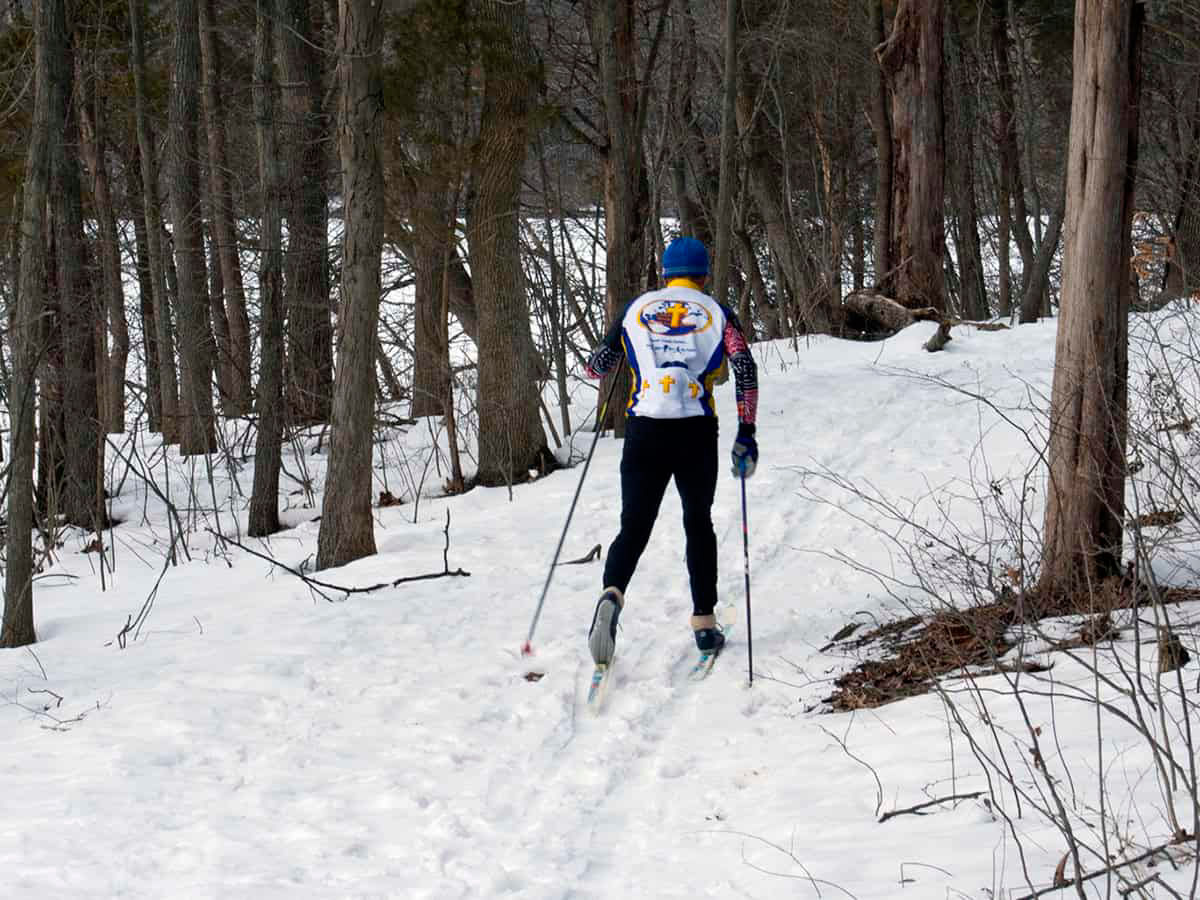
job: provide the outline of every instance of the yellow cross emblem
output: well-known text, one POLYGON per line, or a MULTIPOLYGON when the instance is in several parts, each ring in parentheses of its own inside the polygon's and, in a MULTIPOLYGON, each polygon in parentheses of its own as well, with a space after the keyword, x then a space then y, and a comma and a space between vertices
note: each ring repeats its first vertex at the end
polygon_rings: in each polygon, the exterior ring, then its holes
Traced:
POLYGON ((677 381, 668 375, 662 378, 660 382, 663 388, 664 393, 670 393, 670 387, 677 381))
POLYGON ((689 311, 688 307, 676 301, 676 303, 664 310, 671 315, 671 322, 670 327, 674 329, 679 327, 683 318, 689 311))

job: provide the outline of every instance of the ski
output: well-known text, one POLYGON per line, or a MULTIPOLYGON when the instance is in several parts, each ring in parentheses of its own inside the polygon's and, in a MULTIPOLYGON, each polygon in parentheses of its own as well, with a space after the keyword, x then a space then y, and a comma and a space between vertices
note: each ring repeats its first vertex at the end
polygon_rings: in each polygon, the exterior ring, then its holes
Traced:
POLYGON ((596 664, 593 672, 587 696, 587 706, 594 713, 598 713, 603 703, 613 664, 596 664))
MULTIPOLYGON (((727 642, 718 651, 702 651, 688 673, 687 680, 694 682, 703 681, 710 675, 717 660, 727 646, 727 642)), ((728 642, 729 636, 736 622, 737 607, 731 607, 724 610, 720 618, 720 627, 728 642)))

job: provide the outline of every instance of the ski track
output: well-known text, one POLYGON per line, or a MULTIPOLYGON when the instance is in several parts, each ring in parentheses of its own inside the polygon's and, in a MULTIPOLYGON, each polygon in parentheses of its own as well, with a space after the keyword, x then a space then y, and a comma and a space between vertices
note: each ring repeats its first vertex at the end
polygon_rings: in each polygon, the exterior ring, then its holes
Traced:
MULTIPOLYGON (((14 752, 0 757, 0 779, 15 784, 29 828, 0 825, 0 863, 15 871, 15 897, 162 896, 157 884, 189 897, 410 897, 414 898, 791 897, 806 874, 840 883, 861 898, 895 896, 898 870, 882 833, 861 830, 875 810, 874 784, 802 710, 821 696, 837 663, 815 649, 858 610, 880 607, 877 584, 816 552, 840 545, 870 566, 890 564, 875 535, 833 508, 801 499, 801 469, 826 467, 854 478, 911 470, 913 489, 961 476, 973 449, 958 420, 976 409, 945 403, 944 390, 885 371, 892 359, 969 384, 977 375, 950 351, 931 364, 913 327, 895 347, 814 343, 797 357, 778 344, 762 357, 761 468, 748 483, 756 683, 746 688, 746 613, 708 681, 690 685, 684 677, 694 656, 679 497, 669 487, 650 546, 627 593, 610 690, 597 717, 583 703, 591 668, 584 639, 602 577, 599 563, 559 568, 529 660, 517 653, 579 473, 578 467, 516 492, 478 489, 463 500, 425 500, 415 526, 408 506, 385 516, 377 557, 323 576, 336 583, 369 583, 440 568, 444 509, 454 516, 449 564, 475 574, 325 603, 261 562, 241 557, 220 585, 238 601, 206 612, 208 568, 198 561, 170 576, 146 637, 125 651, 77 657, 79 634, 88 648, 112 637, 121 621, 110 612, 82 609, 74 593, 46 591, 39 598, 40 631, 39 655, 60 694, 102 707, 69 733, 42 731, 20 718, 14 752), (135 663, 155 677, 131 684, 122 668, 135 663), (857 861, 841 851, 848 840, 862 846, 857 861), (82 753, 92 764, 76 774, 73 760, 82 753), (762 821, 795 823, 790 829, 766 829, 762 821)), ((610 541, 617 525, 619 443, 602 439, 563 556, 610 541)), ((713 518, 721 549, 721 603, 744 606, 740 494, 723 463, 713 518)), ((974 829, 994 842, 995 828, 968 809, 914 824, 935 844, 974 829)), ((271 546, 294 565, 313 552, 317 526, 306 521, 271 546)), ((829 720, 857 748, 888 739, 887 714, 854 725, 829 720)), ((38 681, 33 661, 10 653, 0 658, 4 683, 28 686, 38 681)), ((732 439, 732 388, 722 391, 724 453, 732 439)), ((935 733, 944 726, 931 705, 913 729, 935 733)), ((894 785, 908 779, 877 752, 873 761, 894 785)), ((87 558, 68 554, 64 566, 84 575, 87 558)), ((972 360, 976 366, 1001 366, 999 355, 972 360)), ((985 342, 969 335, 950 346, 985 342)))

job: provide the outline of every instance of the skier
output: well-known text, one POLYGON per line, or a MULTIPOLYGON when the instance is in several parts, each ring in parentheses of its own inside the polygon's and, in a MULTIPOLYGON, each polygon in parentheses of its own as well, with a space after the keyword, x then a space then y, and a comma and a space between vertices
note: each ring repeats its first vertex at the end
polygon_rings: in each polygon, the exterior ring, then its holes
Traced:
POLYGON ((611 371, 625 358, 631 370, 632 383, 620 469, 622 501, 620 531, 608 550, 603 578, 603 589, 589 629, 589 650, 598 665, 612 662, 617 624, 624 602, 624 593, 650 537, 668 481, 673 475, 682 505, 693 612, 691 625, 698 650, 717 653, 726 642, 713 616, 717 597, 716 539, 711 518, 718 468, 718 426, 711 388, 726 360, 733 371, 739 423, 731 453, 734 477, 751 477, 758 459, 755 431, 758 371, 735 313, 702 290, 710 269, 705 245, 691 237, 673 239, 662 255, 662 274, 667 287, 646 293, 628 304, 590 357, 586 374, 596 379, 611 371))

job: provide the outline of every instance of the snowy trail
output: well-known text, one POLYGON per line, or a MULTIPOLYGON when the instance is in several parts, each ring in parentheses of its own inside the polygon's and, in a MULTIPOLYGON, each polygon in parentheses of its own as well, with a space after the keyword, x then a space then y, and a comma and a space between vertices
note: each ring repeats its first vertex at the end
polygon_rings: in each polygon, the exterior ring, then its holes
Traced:
MULTIPOLYGON (((926 331, 916 326, 885 346, 815 341, 796 357, 785 344, 762 349, 761 468, 749 484, 756 685, 747 689, 744 617, 711 679, 696 686, 684 680, 694 652, 678 498, 670 487, 651 543, 627 596, 612 690, 601 716, 586 711, 586 630, 599 587, 599 563, 559 569, 529 660, 517 653, 580 469, 509 492, 479 489, 460 499, 424 499, 416 525, 407 506, 379 512, 379 555, 321 577, 359 585, 440 569, 444 510, 452 511, 450 565, 473 573, 325 603, 265 563, 234 552, 234 567, 198 560, 168 573, 145 638, 123 651, 106 645, 158 575, 124 555, 115 592, 100 594, 87 557, 69 547, 58 570, 81 576, 77 585, 38 592, 38 654, 0 653, 0 683, 10 698, 28 706, 42 687, 66 698, 59 715, 88 714, 66 731, 45 730, 45 720, 13 705, 0 710, 9 737, 0 753, 0 774, 12 812, 0 825, 0 865, 14 874, 13 897, 386 897, 439 898, 776 897, 813 896, 895 897, 908 877, 906 896, 943 897, 951 884, 989 885, 1000 830, 975 806, 889 828, 873 826, 878 799, 873 775, 841 750, 827 728, 876 768, 892 802, 918 800, 929 782, 947 776, 945 722, 930 698, 858 718, 805 716, 839 663, 816 650, 858 611, 882 609, 877 583, 820 553, 836 546, 870 567, 892 564, 867 527, 800 495, 802 470, 825 466, 849 477, 913 493, 967 473, 979 435, 978 410, 887 367, 1003 384, 1015 352, 1031 372, 1045 370, 1053 323, 1010 337, 965 334, 937 357, 919 350, 926 331), (937 873, 956 840, 979 849, 968 872, 937 873)), ((602 439, 563 555, 610 541, 617 524, 619 442, 602 439)), ((722 470, 715 511, 722 602, 744 605, 739 485, 722 470)), ((271 545, 284 561, 299 563, 315 547, 316 525, 305 521, 271 545)), ((1015 437, 989 443, 989 462, 1002 468, 1026 452, 1015 437)), ((732 389, 722 390, 723 454, 731 441, 732 389)))

